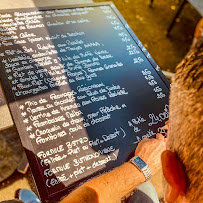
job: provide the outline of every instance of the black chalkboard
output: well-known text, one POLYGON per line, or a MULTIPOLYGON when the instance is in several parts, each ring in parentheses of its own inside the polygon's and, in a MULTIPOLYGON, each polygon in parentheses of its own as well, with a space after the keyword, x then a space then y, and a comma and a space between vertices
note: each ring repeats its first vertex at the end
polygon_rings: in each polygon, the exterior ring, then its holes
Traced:
POLYGON ((52 8, 7 10, 0 12, 0 43, 1 51, 0 56, 1 66, 0 70, 1 80, 8 100, 12 115, 16 125, 30 165, 42 202, 56 202, 84 181, 120 165, 131 158, 138 143, 145 137, 154 137, 157 130, 168 118, 168 105, 169 83, 147 51, 111 2, 68 7, 52 8))

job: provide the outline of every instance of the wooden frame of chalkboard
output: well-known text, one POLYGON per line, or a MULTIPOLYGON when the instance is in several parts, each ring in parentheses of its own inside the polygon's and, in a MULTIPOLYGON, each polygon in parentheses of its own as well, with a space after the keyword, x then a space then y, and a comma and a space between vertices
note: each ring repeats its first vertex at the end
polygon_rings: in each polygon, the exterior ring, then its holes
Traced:
MULTIPOLYGON (((20 108, 15 101, 16 101, 15 97, 12 91, 9 83, 6 77, 4 70, 1 68, 0 70, 2 83, 3 83, 4 90, 8 99, 9 105, 15 122, 19 133, 21 136, 21 140, 26 152, 29 162, 39 194, 41 198, 42 202, 56 202, 71 191, 80 184, 96 175, 92 174, 84 178, 77 181, 70 185, 66 188, 62 190, 56 191, 49 196, 44 182, 39 174, 40 169, 39 169, 37 157, 32 151, 34 151, 31 143, 27 138, 26 140, 25 132, 23 128, 21 128, 22 124, 22 118, 19 118, 20 111, 19 113, 17 109, 20 108)), ((97 3, 80 5, 52 7, 38 8, 30 8, 6 10, 1 10, 0 13, 6 13, 20 11, 27 12, 35 10, 44 11, 64 9, 67 9, 92 7, 109 6, 117 17, 117 18, 129 34, 131 38, 137 45, 142 53, 146 58, 154 69, 157 74, 168 89, 169 91, 170 86, 169 82, 160 70, 160 69, 139 40, 127 23, 116 8, 112 2, 108 2, 106 3, 97 3)), ((1 65, 3 68, 2 60, 1 65)))

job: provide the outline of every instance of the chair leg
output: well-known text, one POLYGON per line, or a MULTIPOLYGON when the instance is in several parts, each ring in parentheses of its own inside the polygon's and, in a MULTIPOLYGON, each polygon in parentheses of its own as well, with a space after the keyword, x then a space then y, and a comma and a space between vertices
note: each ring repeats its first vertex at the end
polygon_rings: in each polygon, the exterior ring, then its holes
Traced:
POLYGON ((167 30, 167 36, 168 36, 176 21, 176 20, 180 14, 184 6, 187 1, 185 0, 183 0, 176 13, 174 17, 167 30))
POLYGON ((154 0, 150 0, 150 2, 149 6, 152 7, 154 0))

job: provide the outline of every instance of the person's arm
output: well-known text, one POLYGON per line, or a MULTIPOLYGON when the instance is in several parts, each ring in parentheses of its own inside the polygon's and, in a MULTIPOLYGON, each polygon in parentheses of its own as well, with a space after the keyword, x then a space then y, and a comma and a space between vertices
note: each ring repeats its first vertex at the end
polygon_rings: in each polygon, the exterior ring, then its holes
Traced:
MULTIPOLYGON (((131 162, 127 162, 111 171, 98 177, 91 180, 85 183, 81 186, 68 195, 66 198, 61 201, 61 203, 80 203, 78 202, 85 203, 113 203, 117 201, 130 192, 132 192, 135 188, 137 186, 145 181, 145 178, 142 172, 140 172, 131 162)), ((145 139, 140 142, 135 152, 135 154, 144 160, 149 166, 152 176, 161 168, 161 164, 160 160, 161 154, 166 148, 165 139, 161 134, 157 134, 157 139, 145 139)))

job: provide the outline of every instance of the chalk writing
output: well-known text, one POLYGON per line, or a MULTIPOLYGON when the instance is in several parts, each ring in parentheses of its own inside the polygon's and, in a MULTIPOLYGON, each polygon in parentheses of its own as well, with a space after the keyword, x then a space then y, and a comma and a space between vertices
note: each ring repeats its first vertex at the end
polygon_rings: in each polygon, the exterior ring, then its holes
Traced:
POLYGON ((147 124, 150 126, 151 126, 158 123, 168 119, 169 118, 169 114, 168 107, 170 107, 166 104, 164 108, 164 111, 163 112, 158 114, 158 116, 157 116, 153 113, 149 114, 149 117, 151 121, 151 122, 147 124))
POLYGON ((156 72, 161 70, 148 61, 152 58, 140 41, 132 36, 129 25, 122 21, 114 11, 115 7, 112 3, 111 6, 90 6, 74 8, 64 8, 39 11, 34 9, 26 10, 5 11, 5 13, 0 13, 0 45, 1 49, 0 58, 2 65, 0 76, 8 97, 12 101, 11 109, 24 146, 30 151, 29 161, 33 162, 35 166, 34 175, 46 191, 49 196, 93 174, 110 170, 127 160, 134 149, 128 146, 137 144, 143 139, 155 136, 156 129, 168 118, 167 91, 165 85, 156 72))

